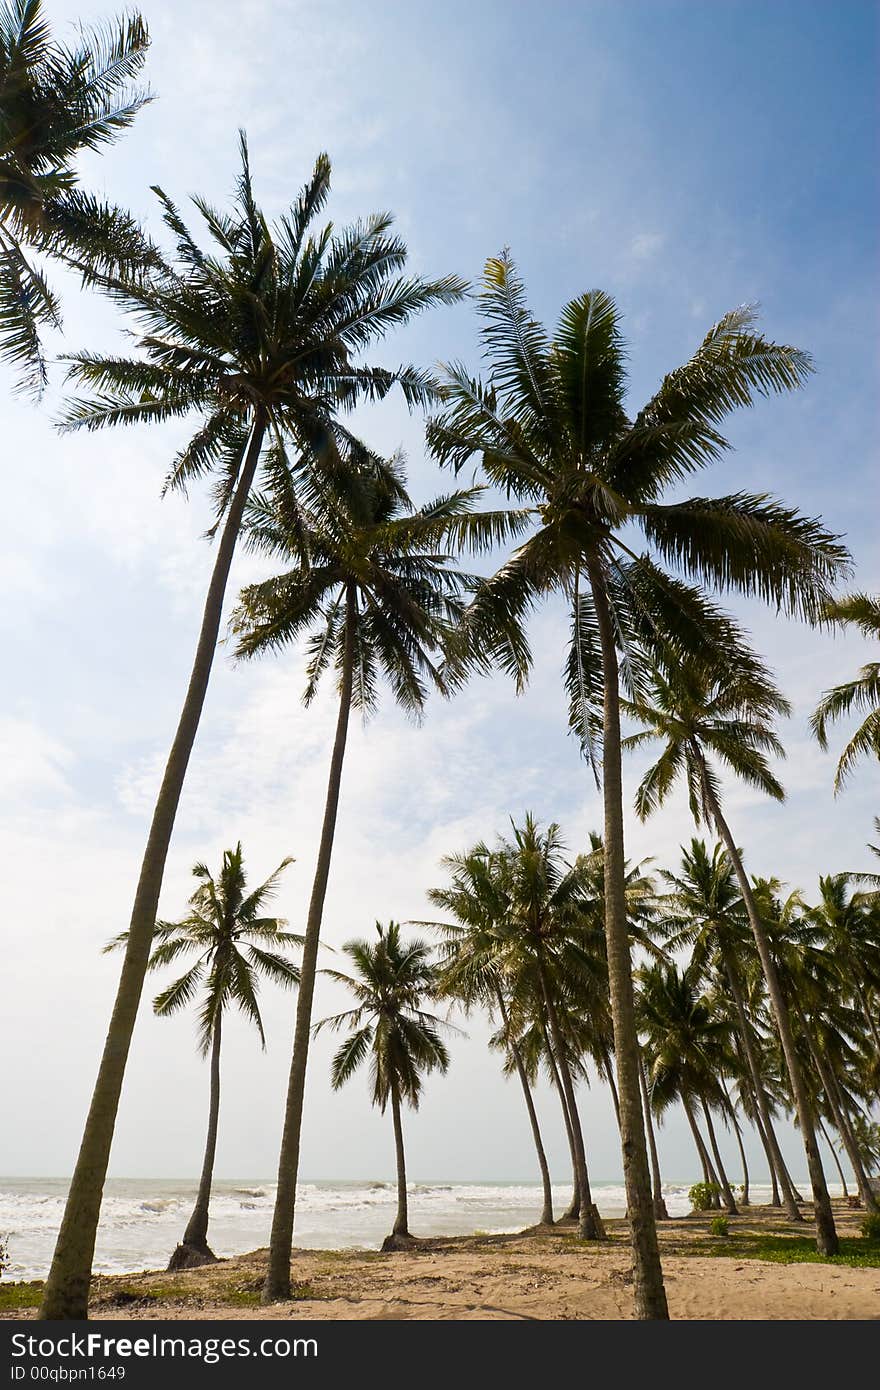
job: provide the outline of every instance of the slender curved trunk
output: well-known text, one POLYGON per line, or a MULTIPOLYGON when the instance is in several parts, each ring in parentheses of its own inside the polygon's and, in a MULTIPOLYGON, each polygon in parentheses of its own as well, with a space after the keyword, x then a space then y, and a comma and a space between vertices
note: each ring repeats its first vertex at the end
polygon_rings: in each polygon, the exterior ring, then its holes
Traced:
POLYGON ((857 977, 853 976, 853 986, 861 1007, 867 1025, 872 1035, 875 1046, 880 1054, 880 1030, 870 1010, 868 1002, 862 983, 857 977))
POLYGON ((735 1115, 731 1112, 731 1121, 740 1155, 743 1177, 743 1191, 740 1203, 741 1206, 750 1206, 750 1177, 748 1163, 741 1129, 735 1115))
POLYGON ((396 1157, 397 1179, 397 1211, 392 1233, 395 1236, 409 1236, 408 1223, 407 1185, 400 1101, 396 1080, 391 1082, 391 1101, 396 1157))
POLYGON ((840 1162, 839 1156, 835 1147, 828 1133, 821 1116, 817 1115, 817 1126, 824 1139, 829 1150, 840 1178, 842 1189, 842 1195, 846 1201, 849 1197, 849 1193, 844 1171, 840 1162))
MULTIPOLYGON (((689 1098, 683 1093, 680 1098, 693 1136, 702 1168, 704 1181, 720 1189, 720 1183, 709 1154, 698 1127, 689 1098)), ((711 1204, 716 1207, 720 1205, 716 1196, 711 1204)))
POLYGON ((550 1042, 545 1029, 544 1035, 546 1051, 557 1094, 559 1098, 569 1147, 572 1167, 572 1197, 568 1207, 561 1217, 562 1221, 576 1219, 580 1211, 581 1204, 573 1128, 561 1079, 550 1042))
POLYGON ((583 1239, 599 1240, 607 1238, 591 1196, 583 1134, 576 1102, 573 1082, 565 1051, 565 1045, 555 1005, 547 980, 543 962, 538 954, 537 962, 540 981, 550 1034, 552 1049, 555 1053, 556 1070, 561 1082, 571 1125, 577 1183, 580 1198, 579 1217, 579 1233, 583 1239))
POLYGON ((751 1107, 748 1117, 755 1127, 764 1152, 771 1184, 771 1197, 768 1204, 772 1207, 782 1207, 782 1201, 779 1188, 778 1169, 764 1129, 755 1089, 744 1056, 742 1044, 739 1037, 735 1035, 734 1044, 742 1076, 742 1083, 748 1089, 751 1107))
POLYGON ((640 1051, 640 1063, 639 1072, 643 1109, 651 1168, 652 1180, 653 1205, 655 1218, 659 1220, 668 1220, 669 1216, 662 1190, 662 1181, 657 1150, 655 1133, 643 1057, 640 1051))
POLYGON ((728 1214, 733 1215, 739 1215, 732 1189, 728 1180, 718 1144, 716 1134, 709 1107, 704 1097, 701 1097, 701 1103, 714 1160, 728 1214))
POLYGON ((728 942, 723 939, 720 943, 721 954, 739 1025, 739 1030, 751 1080, 753 1094, 758 1110, 763 1131, 761 1138, 768 1156, 774 1192, 774 1205, 779 1205, 779 1194, 776 1188, 776 1176, 778 1172, 784 1198, 785 1209, 790 1220, 798 1222, 803 1220, 795 1196, 794 1190, 789 1180, 773 1125, 765 1090, 754 1048, 753 1040, 734 959, 728 942))
POLYGON ((733 865, 760 959, 792 1089, 808 1165, 814 1206, 818 1251, 829 1256, 839 1252, 839 1243, 815 1132, 813 1110, 794 1042, 788 1006, 780 983, 767 932, 761 919, 748 876, 745 871, 740 854, 706 773, 705 761, 699 748, 692 743, 692 749, 698 761, 705 804, 711 815, 733 865))
POLYGON ((213 1032, 210 1063, 210 1094, 208 1128, 203 1164, 197 1197, 194 1209, 184 1233, 182 1244, 191 1246, 208 1255, 212 1255, 207 1243, 209 1208, 217 1140, 220 1102, 220 1061, 222 1012, 217 1017, 213 1032))
POLYGON ((155 806, 135 895, 117 991, 93 1094, 38 1317, 44 1319, 86 1319, 92 1262, 103 1191, 125 1071, 151 949, 156 916, 168 850, 187 769, 200 720, 216 648, 227 581, 245 506, 255 475, 266 427, 261 413, 256 414, 240 477, 224 524, 207 593, 191 676, 155 806))
POLYGON ((790 1172, 787 1167, 787 1165, 784 1165, 785 1176, 795 1195, 796 1201, 800 1204, 804 1204, 805 1200, 801 1195, 794 1182, 790 1172))
POLYGON ((743 1193, 740 1203, 741 1207, 750 1205, 750 1181, 748 1165, 741 1128, 737 1119, 736 1110, 729 1094, 727 1086, 721 1077, 721 1084, 726 1103, 726 1111, 733 1128, 740 1156, 743 1175, 743 1193))
POLYGON ((509 1018, 500 988, 496 988, 496 997, 509 1047, 522 1088, 529 1119, 541 1174, 543 1194, 541 1224, 553 1224, 552 1186, 548 1164, 530 1086, 518 1044, 510 1031, 509 1018))
POLYGON ((357 603, 355 589, 349 585, 346 598, 346 624, 339 707, 319 848, 304 937, 291 1063, 279 1160, 278 1181, 271 1232, 267 1273, 263 1291, 263 1303, 269 1303, 290 1297, 290 1269, 303 1106, 312 1009, 322 917, 329 875, 352 697, 357 616, 357 603))
POLYGON ((867 1211, 876 1212, 880 1209, 864 1167, 834 1072, 833 1066, 829 1065, 820 1046, 813 1042, 806 1021, 800 1016, 804 1033, 834 1119, 834 1123, 847 1153, 862 1202, 867 1211))
POLYGON ((602 1070, 604 1077, 608 1084, 611 1094, 618 1130, 620 1129, 620 1109, 619 1096, 614 1077, 613 1064, 607 1051, 602 1049, 602 1070))
POLYGON ((619 683, 616 647, 603 571, 599 551, 589 552, 585 559, 595 610, 602 657, 603 698, 603 766, 605 929, 615 1056, 621 1112, 620 1132, 627 1205, 632 1241, 635 1312, 638 1319, 669 1319, 658 1244, 639 1083, 640 1055, 636 1023, 625 891, 625 865, 619 683))

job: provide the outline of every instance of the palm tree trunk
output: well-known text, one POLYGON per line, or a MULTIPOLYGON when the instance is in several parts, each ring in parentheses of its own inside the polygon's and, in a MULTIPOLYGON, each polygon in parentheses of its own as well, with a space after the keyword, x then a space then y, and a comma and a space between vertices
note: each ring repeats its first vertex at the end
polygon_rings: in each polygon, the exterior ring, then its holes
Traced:
POLYGON ((195 1207, 184 1233, 182 1244, 196 1249, 204 1254, 212 1256, 207 1241, 210 1199, 217 1140, 220 1102, 220 1061, 222 1012, 218 1012, 213 1032, 210 1065, 210 1096, 207 1138, 202 1171, 195 1207))
POLYGON ((581 1203, 573 1128, 562 1082, 550 1042, 545 1030, 544 1038, 548 1061, 552 1072, 556 1091, 560 1101, 569 1148, 572 1167, 572 1183, 573 1189, 571 1202, 560 1220, 576 1219, 580 1211, 581 1203))
POLYGON ((723 1078, 719 1078, 726 1102, 726 1112, 732 1124, 740 1156, 743 1175, 743 1194, 739 1205, 750 1206, 750 1182, 748 1164, 741 1129, 737 1119, 736 1111, 723 1078))
POLYGON ((398 1195, 397 1212, 392 1232, 393 1236, 409 1237, 408 1224, 407 1187, 405 1157, 400 1102, 396 1081, 391 1082, 391 1101, 396 1155, 397 1177, 397 1191, 398 1195))
POLYGON ((190 679, 154 811, 135 896, 117 992, 93 1094, 39 1313, 41 1319, 86 1319, 91 1269, 104 1185, 127 1060, 151 949, 157 910, 171 836, 188 765, 201 716, 214 657, 228 577, 246 503, 255 476, 266 426, 260 411, 255 418, 242 471, 225 520, 208 590, 190 679))
POLYGON ((717 1140, 716 1134, 709 1107, 704 1097, 701 1097, 701 1103, 714 1160, 727 1210, 729 1215, 739 1215, 733 1192, 727 1177, 717 1140))
POLYGON ((750 882, 738 850, 707 775, 705 762, 700 749, 692 745, 700 770, 704 800, 733 865, 760 959, 788 1072, 807 1160, 813 1197, 818 1250, 825 1255, 838 1254, 839 1243, 816 1136, 811 1102, 795 1047, 788 1008, 781 986, 767 933, 759 913, 750 882))
MULTIPOLYGON (((781 1184, 786 1212, 791 1221, 802 1221, 803 1217, 798 1207, 792 1186, 789 1182, 775 1132, 755 1050, 735 963, 728 941, 721 941, 721 954, 731 994, 734 1001, 742 1044, 745 1054, 754 1095, 764 1132, 762 1139, 768 1152, 772 1180, 775 1188, 777 1171, 781 1184)), ((775 1204, 779 1205, 777 1192, 775 1204)))
POLYGON ((319 848, 304 937, 292 1055, 279 1160, 278 1183, 271 1232, 267 1273, 263 1291, 263 1303, 269 1303, 290 1297, 290 1269, 303 1106, 313 999, 321 925, 331 860, 353 688, 357 603, 355 590, 350 585, 346 598, 346 624, 339 707, 319 848))
POLYGON ((861 982, 858 978, 854 978, 853 983, 856 994, 859 1000, 866 1023, 873 1037, 875 1046, 880 1054, 880 1030, 872 1014, 861 982))
POLYGON ((662 1190, 662 1182, 652 1115, 643 1058, 640 1052, 640 1066, 639 1071, 642 1099, 652 1176, 653 1207, 656 1220, 668 1220, 669 1216, 662 1190))
POLYGON ((821 1117, 817 1113, 817 1125, 831 1153, 833 1161, 838 1172, 840 1178, 842 1189, 842 1194, 845 1200, 848 1200, 849 1194, 844 1171, 840 1162, 839 1156, 836 1149, 831 1140, 823 1121, 821 1117))
POLYGON ((633 1254, 635 1310, 638 1319, 669 1319, 658 1245, 639 1083, 640 1056, 635 1013, 625 891, 625 862, 621 752, 619 680, 616 648, 601 559, 598 550, 588 553, 586 560, 601 647, 603 686, 603 767, 605 926, 615 1056, 621 1111, 620 1136, 633 1254))
POLYGON ((500 988, 496 988, 496 997, 505 1032, 523 1092, 541 1173, 543 1193, 541 1224, 553 1225, 552 1187, 550 1173, 531 1090, 519 1047, 510 1030, 509 1018, 500 988))
POLYGON ((863 1165, 856 1141, 850 1125, 845 1106, 833 1069, 829 1064, 820 1046, 814 1042, 806 1022, 801 1014, 802 1027, 834 1119, 835 1126, 841 1138, 848 1157, 863 1205, 868 1211, 876 1212, 880 1209, 863 1165))
POLYGON ((613 1064, 607 1051, 608 1050, 602 1049, 602 1071, 610 1089, 618 1130, 620 1127, 620 1109, 619 1096, 614 1077, 613 1064))
POLYGON ((768 1204, 772 1207, 782 1207, 782 1201, 779 1188, 778 1170, 765 1131, 751 1074, 745 1061, 742 1043, 739 1036, 735 1034, 734 1042, 741 1078, 741 1086, 748 1090, 751 1109, 748 1114, 749 1119, 754 1125, 764 1152, 771 1184, 771 1197, 768 1204))
POLYGON ((565 1051, 565 1045, 554 1001, 549 987, 543 962, 538 954, 537 962, 540 981, 557 1071, 562 1087, 571 1124, 577 1182, 580 1200, 579 1219, 579 1234, 584 1239, 599 1240, 607 1238, 591 1196, 583 1133, 577 1108, 573 1082, 565 1051))
MULTIPOLYGON (((680 1098, 694 1139, 701 1165, 705 1182, 720 1189, 720 1184, 707 1149, 700 1133, 692 1107, 687 1096, 683 1093, 680 1098)), ((717 1197, 713 1202, 713 1206, 718 1206, 717 1197)))

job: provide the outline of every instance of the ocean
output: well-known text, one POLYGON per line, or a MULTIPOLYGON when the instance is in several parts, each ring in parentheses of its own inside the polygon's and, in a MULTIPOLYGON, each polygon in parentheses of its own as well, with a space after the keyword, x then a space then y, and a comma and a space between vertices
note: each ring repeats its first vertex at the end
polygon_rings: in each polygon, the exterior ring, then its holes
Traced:
MULTIPOLYGON (((191 1181, 135 1179, 112 1179, 106 1185, 94 1265, 96 1273, 121 1273, 164 1268, 191 1212, 197 1185, 191 1181)), ((409 1210, 411 1231, 422 1236, 517 1231, 538 1221, 542 1194, 537 1184, 508 1183, 418 1182, 409 1185, 409 1210)), ((392 1226, 396 1204, 396 1186, 392 1181, 305 1181, 299 1184, 294 1245, 309 1248, 378 1248, 392 1226)), ((67 1179, 0 1179, 0 1239, 6 1239, 9 1263, 2 1278, 11 1280, 43 1277, 47 1272, 67 1190, 67 1179)), ((211 1207, 209 1241, 217 1256, 232 1256, 267 1245, 275 1193, 274 1181, 249 1179, 215 1181, 211 1207)), ((623 1216, 626 1204, 621 1183, 593 1183, 593 1195, 603 1217, 623 1216)), ((670 1215, 684 1215, 688 1212, 687 1185, 669 1184, 663 1189, 670 1215)), ((563 1211, 570 1197, 570 1186, 553 1188, 557 1214, 563 1211)), ((769 1188, 753 1185, 752 1200, 759 1203, 769 1197, 769 1188)))

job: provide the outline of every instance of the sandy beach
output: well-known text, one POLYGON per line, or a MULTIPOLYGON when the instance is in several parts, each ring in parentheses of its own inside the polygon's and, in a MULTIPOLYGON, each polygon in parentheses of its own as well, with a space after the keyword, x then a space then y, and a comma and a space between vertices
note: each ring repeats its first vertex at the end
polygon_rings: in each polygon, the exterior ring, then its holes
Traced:
MULTIPOLYGON (((424 1240, 405 1252, 295 1250, 293 1300, 265 1309, 259 1303, 266 1251, 258 1251, 201 1269, 172 1275, 156 1272, 97 1278, 92 1287, 91 1316, 135 1320, 195 1318, 200 1319, 494 1320, 553 1319, 611 1320, 632 1318, 630 1258, 625 1222, 608 1221, 609 1242, 601 1245, 580 1243, 570 1227, 536 1228, 511 1236, 473 1236, 424 1240)), ((876 1267, 850 1267, 841 1263, 779 1262, 800 1246, 810 1228, 792 1226, 764 1208, 753 1208, 731 1221, 728 1237, 711 1236, 707 1217, 691 1217, 662 1223, 660 1232, 670 1309, 674 1318, 707 1320, 880 1319, 880 1249, 858 1239, 859 1215, 840 1204, 835 1213, 846 1248, 876 1258, 876 1267)), ((39 1286, 3 1286, 3 1317, 32 1317, 34 1308, 8 1306, 16 1287, 23 1302, 36 1302, 39 1286)))

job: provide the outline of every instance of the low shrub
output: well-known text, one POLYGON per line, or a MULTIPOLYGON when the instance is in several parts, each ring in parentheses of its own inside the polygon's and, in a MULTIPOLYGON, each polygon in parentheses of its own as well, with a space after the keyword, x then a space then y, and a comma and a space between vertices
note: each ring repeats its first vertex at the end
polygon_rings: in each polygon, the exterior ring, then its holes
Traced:
POLYGON ((865 1215, 861 1223, 861 1234, 867 1241, 880 1243, 880 1213, 876 1212, 872 1212, 865 1215))
POLYGON ((710 1221, 709 1230, 711 1235, 721 1237, 726 1237, 729 1233, 729 1223, 726 1217, 722 1216, 717 1216, 710 1221))
POLYGON ((693 1212, 702 1212, 710 1210, 715 1205, 721 1189, 717 1184, 708 1182, 700 1182, 691 1186, 688 1196, 691 1203, 693 1212))

